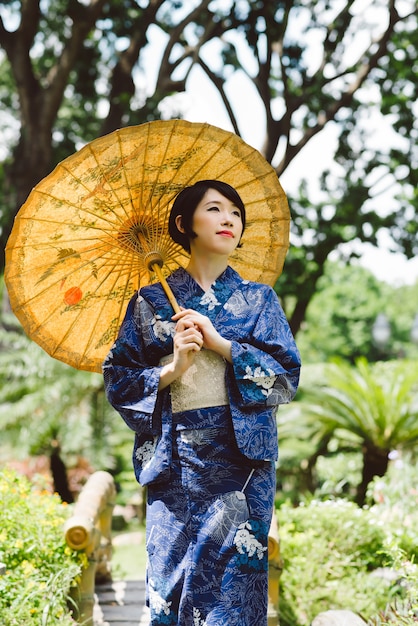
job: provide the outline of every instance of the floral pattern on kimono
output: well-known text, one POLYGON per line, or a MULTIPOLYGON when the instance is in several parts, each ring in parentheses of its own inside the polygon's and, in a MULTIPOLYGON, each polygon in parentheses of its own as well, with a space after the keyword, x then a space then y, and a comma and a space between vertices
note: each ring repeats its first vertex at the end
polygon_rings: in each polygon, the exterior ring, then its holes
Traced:
MULTIPOLYGON (((277 460, 278 446, 276 423, 276 410, 279 405, 290 402, 295 395, 299 380, 300 357, 287 321, 274 290, 269 286, 244 280, 229 266, 206 293, 183 268, 178 270, 168 277, 168 282, 180 306, 194 309, 209 317, 217 330, 232 343, 232 365, 227 365, 226 378, 231 414, 238 446, 244 455, 253 460, 277 460)), ((143 288, 131 300, 117 339, 103 365, 106 392, 109 400, 136 435, 134 463, 137 478, 143 484, 166 478, 171 458, 171 404, 169 387, 158 393, 161 358, 172 353, 175 323, 171 320, 173 312, 161 285, 157 283, 143 288), (154 447, 154 457, 144 464, 141 449, 145 446, 148 450, 151 442, 154 447)))

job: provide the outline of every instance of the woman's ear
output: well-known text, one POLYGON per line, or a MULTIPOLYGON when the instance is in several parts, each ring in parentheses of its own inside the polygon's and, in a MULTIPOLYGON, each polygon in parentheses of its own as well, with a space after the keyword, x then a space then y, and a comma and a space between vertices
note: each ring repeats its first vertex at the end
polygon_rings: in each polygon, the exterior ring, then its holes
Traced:
POLYGON ((185 230, 182 225, 182 217, 181 215, 177 215, 175 219, 175 223, 178 230, 180 232, 184 234, 185 232, 185 230))

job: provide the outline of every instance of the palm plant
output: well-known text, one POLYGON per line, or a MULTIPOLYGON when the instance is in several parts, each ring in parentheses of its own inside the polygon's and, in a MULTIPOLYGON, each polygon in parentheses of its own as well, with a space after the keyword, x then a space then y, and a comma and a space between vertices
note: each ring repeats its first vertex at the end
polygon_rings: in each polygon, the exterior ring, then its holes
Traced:
POLYGON ((359 359, 354 366, 340 360, 326 365, 322 381, 303 389, 300 402, 296 403, 298 410, 297 419, 293 414, 292 423, 304 428, 313 442, 316 442, 316 455, 320 447, 323 454, 331 438, 337 442, 339 448, 349 448, 361 451, 363 460, 361 481, 356 490, 356 502, 360 505, 364 504, 368 485, 374 476, 383 476, 387 471, 390 451, 414 448, 418 442, 418 363, 414 361, 381 362, 371 365, 364 359, 359 359))
POLYGON ((36 344, 28 339, 17 326, 13 329, 10 324, 7 329, 0 327, 0 425, 3 449, 12 450, 23 458, 29 455, 49 453, 55 488, 67 502, 69 495, 65 485, 65 467, 62 463, 62 457, 85 456, 97 466, 110 468, 114 462, 114 450, 112 437, 121 422, 105 399, 102 376, 72 368, 50 357, 36 344))

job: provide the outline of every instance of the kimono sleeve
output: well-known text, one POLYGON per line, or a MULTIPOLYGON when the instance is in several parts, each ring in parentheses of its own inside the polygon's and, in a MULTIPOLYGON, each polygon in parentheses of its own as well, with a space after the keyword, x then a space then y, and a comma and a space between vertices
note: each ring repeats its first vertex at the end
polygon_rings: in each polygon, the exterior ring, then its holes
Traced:
POLYGON ((154 415, 158 415, 157 407, 158 399, 158 389, 161 367, 149 364, 146 357, 147 347, 144 340, 144 329, 149 328, 154 317, 152 307, 139 295, 133 297, 129 303, 125 317, 116 340, 103 364, 103 371, 106 395, 111 405, 118 411, 129 427, 137 433, 143 433, 156 434, 159 429, 158 418, 153 419, 154 415))
POLYGON ((289 403, 294 397, 298 387, 300 372, 300 356, 287 320, 276 294, 273 289, 266 287, 264 303, 255 321, 249 337, 232 341, 232 352, 233 386, 238 397, 237 404, 242 406, 265 407, 289 403))

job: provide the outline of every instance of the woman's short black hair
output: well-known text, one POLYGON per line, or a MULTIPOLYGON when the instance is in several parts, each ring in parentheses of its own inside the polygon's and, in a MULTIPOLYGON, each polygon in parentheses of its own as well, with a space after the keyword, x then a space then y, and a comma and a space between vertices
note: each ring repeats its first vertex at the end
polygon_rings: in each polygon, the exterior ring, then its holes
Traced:
POLYGON ((197 236, 192 229, 192 221, 195 210, 205 194, 210 189, 215 189, 226 198, 232 202, 240 211, 244 232, 246 220, 246 215, 244 203, 236 190, 230 184, 217 180, 201 180, 188 187, 179 192, 174 201, 169 218, 168 230, 172 239, 190 253, 190 240, 197 236), (176 224, 176 218, 181 214, 181 225, 185 232, 179 231, 176 224))

